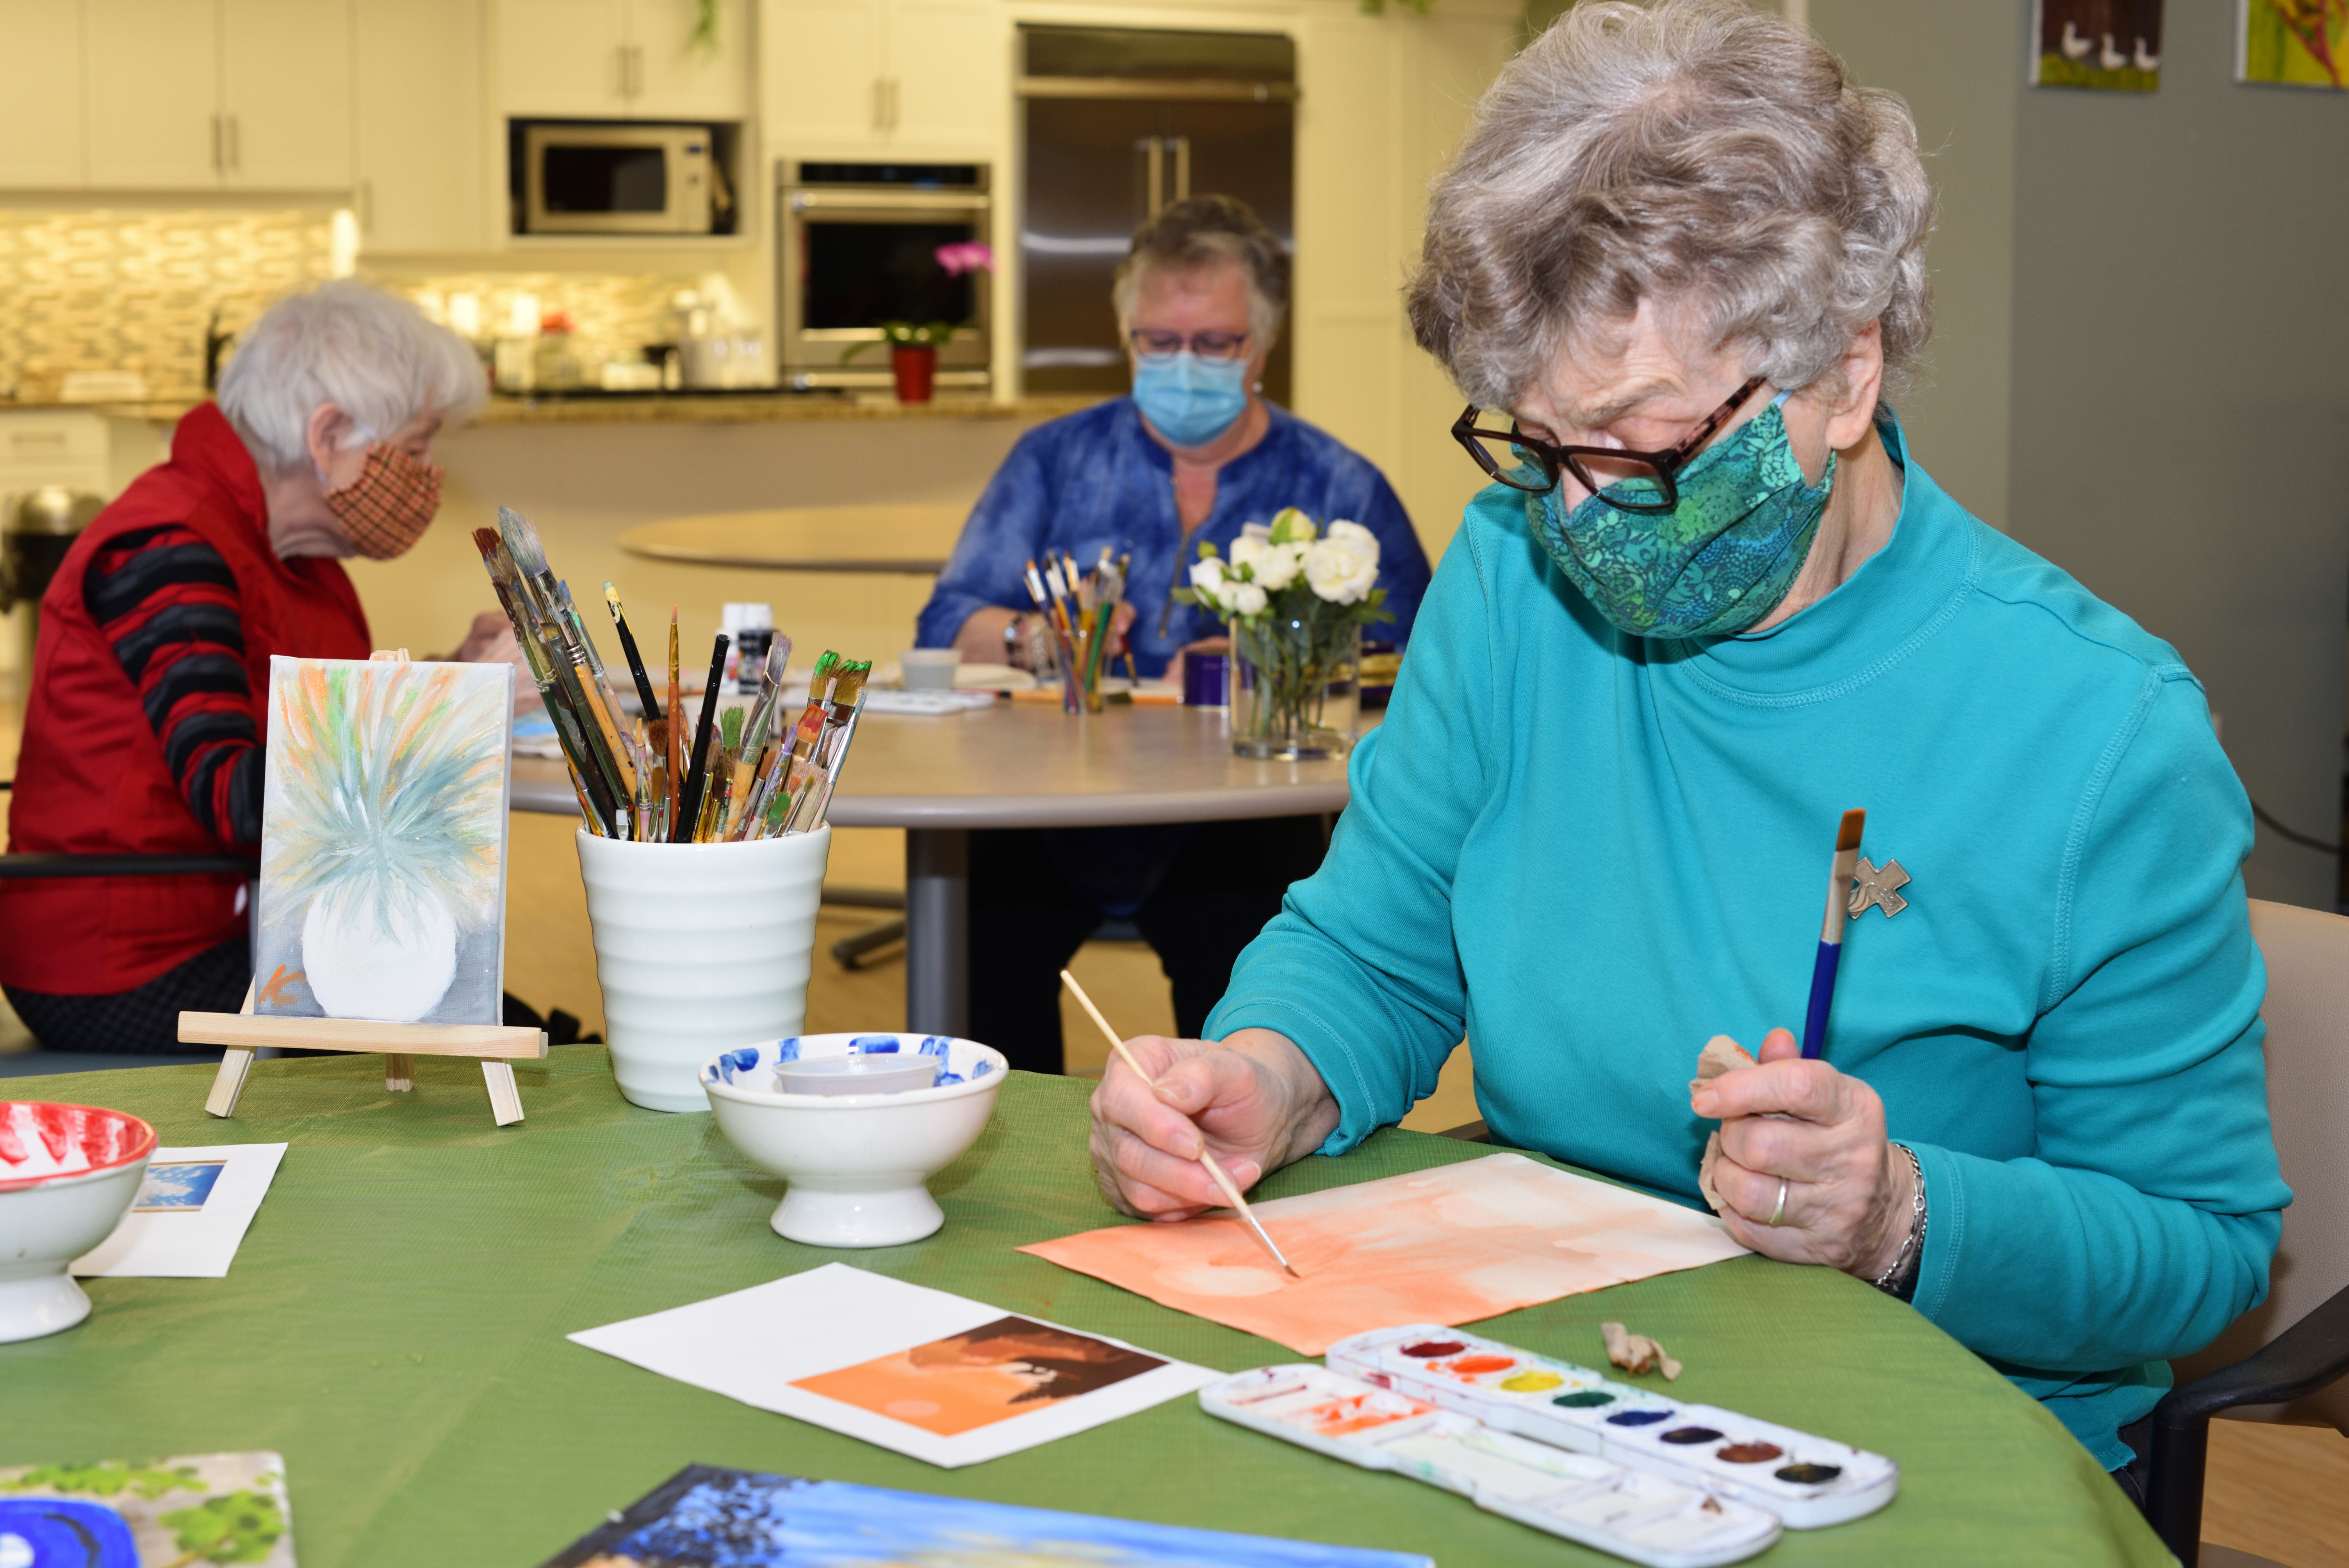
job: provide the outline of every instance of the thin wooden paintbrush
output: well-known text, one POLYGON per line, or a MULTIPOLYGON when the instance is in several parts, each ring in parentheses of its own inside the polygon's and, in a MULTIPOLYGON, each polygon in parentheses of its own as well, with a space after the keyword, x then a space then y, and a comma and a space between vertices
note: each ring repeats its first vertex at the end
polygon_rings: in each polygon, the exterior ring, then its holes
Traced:
POLYGON ((625 614, 615 585, 607 581, 605 586, 605 598, 626 658, 647 721, 656 721, 662 717, 663 710, 625 614))
POLYGON ((1845 811, 1839 826, 1820 942, 1815 962, 1802 1043, 1802 1057, 1816 1059, 1823 1053, 1825 1033, 1839 965, 1839 955, 1866 815, 1864 809, 1845 811))
POLYGON ((574 693, 567 659, 558 656, 531 593, 497 531, 481 528, 472 535, 502 606, 508 616, 574 777, 574 782, 586 806, 585 819, 593 832, 606 837, 616 834, 627 796, 616 792, 621 776, 616 759, 606 754, 582 697, 574 693))
POLYGON ((714 636, 712 659, 698 713, 688 774, 686 781, 678 826, 671 838, 674 842, 695 842, 709 770, 713 724, 723 682, 724 660, 731 639, 722 631, 714 636))
MULTIPOLYGON (((1206 1147, 1204 1133, 1198 1160, 1231 1207, 1244 1220, 1263 1249, 1291 1277, 1302 1279, 1302 1275, 1288 1263, 1253 1212, 1236 1183, 1206 1147)), ((1060 977, 1123 1062, 1155 1093, 1160 1089, 1156 1079, 1145 1072, 1071 972, 1063 968, 1060 977)))
POLYGON ((683 748, 680 729, 681 679, 679 669, 679 634, 678 607, 673 604, 668 638, 667 723, 663 738, 667 772, 667 812, 671 828, 670 841, 675 842, 675 827, 678 821, 683 776, 683 748))

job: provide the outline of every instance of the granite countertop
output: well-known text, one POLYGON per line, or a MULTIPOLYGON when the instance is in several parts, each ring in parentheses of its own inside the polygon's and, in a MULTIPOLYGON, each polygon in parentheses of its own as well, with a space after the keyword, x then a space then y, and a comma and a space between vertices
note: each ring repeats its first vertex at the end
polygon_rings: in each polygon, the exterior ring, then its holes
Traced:
MULTIPOLYGON (((892 397, 779 392, 718 396, 647 394, 536 397, 496 396, 470 424, 478 427, 588 424, 651 423, 734 424, 800 421, 957 418, 1040 420, 1071 414, 1102 400, 1098 395, 1079 394, 1026 397, 1000 404, 975 395, 947 395, 928 404, 903 405, 892 397)), ((0 412, 75 412, 173 423, 198 404, 199 398, 155 399, 133 403, 26 401, 0 398, 0 412)))

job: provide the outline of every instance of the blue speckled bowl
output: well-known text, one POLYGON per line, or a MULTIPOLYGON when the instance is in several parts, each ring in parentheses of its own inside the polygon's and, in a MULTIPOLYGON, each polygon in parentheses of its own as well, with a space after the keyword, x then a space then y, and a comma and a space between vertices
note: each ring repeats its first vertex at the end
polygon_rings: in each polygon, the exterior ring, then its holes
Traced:
POLYGON ((944 1224, 944 1213, 924 1187, 925 1179, 965 1153, 983 1130, 1009 1068, 1000 1052, 968 1040, 920 1034, 874 1034, 797 1036, 726 1052, 704 1065, 698 1077, 723 1133, 759 1168, 787 1178, 790 1189, 770 1220, 777 1233, 810 1244, 853 1247, 897 1245, 928 1235, 944 1224), (844 1054, 921 1053, 943 1057, 937 1082, 928 1089, 832 1096, 779 1093, 771 1088, 776 1063, 844 1054))

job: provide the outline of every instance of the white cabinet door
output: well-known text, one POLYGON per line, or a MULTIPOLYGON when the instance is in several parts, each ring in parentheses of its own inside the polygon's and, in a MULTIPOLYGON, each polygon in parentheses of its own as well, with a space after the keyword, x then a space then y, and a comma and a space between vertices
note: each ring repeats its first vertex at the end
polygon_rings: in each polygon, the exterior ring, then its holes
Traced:
POLYGON ((88 172, 93 186, 157 190, 218 187, 222 127, 218 112, 219 85, 216 9, 211 0, 85 0, 88 57, 88 172))
POLYGON ((627 113, 636 119, 740 119, 748 102, 749 9, 746 0, 719 0, 715 46, 692 42, 701 10, 698 0, 630 0, 628 46, 632 51, 632 90, 627 113))
POLYGON ((355 107, 361 240, 367 253, 473 252, 484 247, 487 127, 481 93, 481 0, 357 0, 355 15, 355 107))
POLYGON ((14 187, 78 186, 85 181, 82 39, 79 6, 57 0, 0 0, 0 55, 9 62, 10 88, 0 98, 0 184, 14 187))
POLYGON ((621 118, 628 110, 626 92, 632 75, 627 60, 626 0, 495 0, 498 110, 506 117, 621 118))
POLYGON ((879 0, 767 0, 761 34, 762 111, 765 136, 770 147, 788 154, 812 145, 876 143, 883 138, 886 109, 879 0))
POLYGON ((231 186, 274 190, 347 190, 353 183, 349 0, 220 0, 222 112, 225 117, 224 177, 231 186))
POLYGON ((891 77, 888 128, 892 139, 905 142, 991 145, 998 141, 1010 103, 1009 19, 991 0, 889 0, 885 38, 886 74, 891 77))

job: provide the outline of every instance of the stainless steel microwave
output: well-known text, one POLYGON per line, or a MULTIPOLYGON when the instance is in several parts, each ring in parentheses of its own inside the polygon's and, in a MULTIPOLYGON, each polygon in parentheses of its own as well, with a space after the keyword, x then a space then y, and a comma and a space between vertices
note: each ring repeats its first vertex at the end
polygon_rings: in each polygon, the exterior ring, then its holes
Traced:
POLYGON ((536 123, 523 129, 523 200, 522 232, 538 234, 710 234, 717 208, 712 130, 708 126, 536 123))

